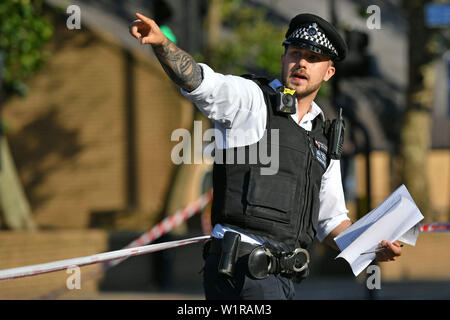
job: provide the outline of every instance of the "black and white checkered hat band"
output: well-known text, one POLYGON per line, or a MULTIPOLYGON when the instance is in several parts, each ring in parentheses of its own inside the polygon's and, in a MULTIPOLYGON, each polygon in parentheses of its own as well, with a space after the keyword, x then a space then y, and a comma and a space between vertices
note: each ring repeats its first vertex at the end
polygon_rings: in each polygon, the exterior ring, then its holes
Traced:
POLYGON ((329 40, 324 33, 323 33, 318 29, 315 23, 314 24, 307 26, 299 28, 290 35, 287 39, 287 41, 290 41, 298 39, 302 39, 310 41, 323 47, 329 50, 334 54, 338 56, 337 50, 335 48, 329 40))

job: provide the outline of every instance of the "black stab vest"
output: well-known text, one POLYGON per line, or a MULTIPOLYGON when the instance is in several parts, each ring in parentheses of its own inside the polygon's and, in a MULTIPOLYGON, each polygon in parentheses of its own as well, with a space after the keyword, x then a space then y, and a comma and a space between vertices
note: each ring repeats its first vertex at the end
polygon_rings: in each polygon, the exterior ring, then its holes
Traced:
POLYGON ((309 132, 300 127, 289 115, 277 113, 275 104, 276 100, 275 91, 270 87, 268 79, 245 76, 257 83, 263 92, 267 108, 267 123, 264 137, 253 145, 223 150, 221 156, 217 151, 213 171, 213 182, 212 225, 219 223, 245 233, 262 237, 278 244, 282 249, 290 251, 298 247, 309 249, 317 232, 319 205, 319 194, 322 177, 329 163, 326 153, 328 141, 325 131, 325 123, 321 114, 313 120, 312 130, 309 132), (258 155, 255 149, 260 150, 262 143, 267 143, 268 155, 274 161, 278 147, 279 161, 278 171, 272 175, 263 174, 262 168, 267 168, 272 165, 258 155), (278 142, 271 138, 274 133, 273 129, 278 129, 278 142), (245 154, 245 163, 237 158, 241 154, 245 154))

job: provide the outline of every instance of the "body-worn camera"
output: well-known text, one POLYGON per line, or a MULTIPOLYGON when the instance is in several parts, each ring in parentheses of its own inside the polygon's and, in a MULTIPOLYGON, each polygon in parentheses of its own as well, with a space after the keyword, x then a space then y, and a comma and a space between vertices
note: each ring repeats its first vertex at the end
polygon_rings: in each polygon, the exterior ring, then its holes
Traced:
POLYGON ((297 101, 295 91, 285 87, 282 86, 277 89, 276 93, 277 97, 277 111, 284 114, 294 114, 296 113, 296 109, 297 101))

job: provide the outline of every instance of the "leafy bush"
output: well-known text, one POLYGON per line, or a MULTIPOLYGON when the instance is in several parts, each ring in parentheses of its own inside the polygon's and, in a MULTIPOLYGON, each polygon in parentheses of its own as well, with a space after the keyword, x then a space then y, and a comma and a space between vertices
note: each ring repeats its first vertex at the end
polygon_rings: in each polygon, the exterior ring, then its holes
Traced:
POLYGON ((282 44, 284 37, 284 30, 280 27, 272 23, 267 20, 267 13, 264 9, 251 7, 238 0, 229 0, 223 2, 222 12, 223 16, 223 20, 230 29, 231 33, 230 38, 222 42, 218 47, 217 52, 219 64, 217 67, 219 71, 236 74, 244 73, 256 68, 271 76, 276 76, 279 74, 281 65, 280 58, 284 51, 282 44))
POLYGON ((0 3, 0 50, 3 56, 3 83, 6 94, 18 93, 22 95, 26 95, 26 88, 24 81, 41 67, 45 59, 43 51, 43 47, 53 34, 53 28, 51 23, 43 16, 42 9, 42 0, 7 0, 0 3))

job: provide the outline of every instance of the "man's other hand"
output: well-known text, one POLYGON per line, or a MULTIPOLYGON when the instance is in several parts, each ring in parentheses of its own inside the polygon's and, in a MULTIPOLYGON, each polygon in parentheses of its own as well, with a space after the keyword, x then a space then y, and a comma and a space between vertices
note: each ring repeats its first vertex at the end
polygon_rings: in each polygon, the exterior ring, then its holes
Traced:
POLYGON ((376 261, 381 262, 396 261, 397 257, 401 256, 401 246, 399 242, 395 241, 392 243, 385 240, 384 240, 378 245, 378 249, 381 248, 387 248, 384 250, 376 253, 376 261))

